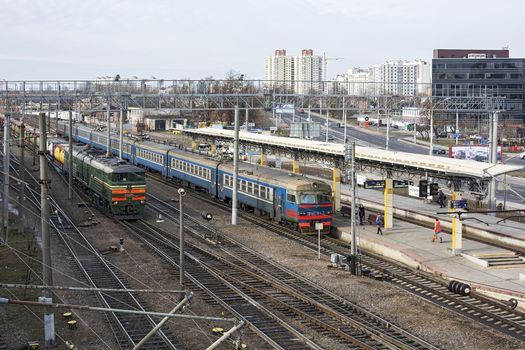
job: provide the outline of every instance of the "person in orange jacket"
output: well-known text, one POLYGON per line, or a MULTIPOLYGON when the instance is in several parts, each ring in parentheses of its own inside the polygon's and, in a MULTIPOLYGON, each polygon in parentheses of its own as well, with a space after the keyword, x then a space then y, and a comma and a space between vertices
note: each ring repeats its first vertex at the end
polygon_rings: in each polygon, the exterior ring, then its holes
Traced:
POLYGON ((436 218, 434 226, 434 234, 432 238, 432 242, 435 242, 439 236, 440 243, 442 243, 443 242, 441 234, 441 224, 439 219, 437 218, 436 218))

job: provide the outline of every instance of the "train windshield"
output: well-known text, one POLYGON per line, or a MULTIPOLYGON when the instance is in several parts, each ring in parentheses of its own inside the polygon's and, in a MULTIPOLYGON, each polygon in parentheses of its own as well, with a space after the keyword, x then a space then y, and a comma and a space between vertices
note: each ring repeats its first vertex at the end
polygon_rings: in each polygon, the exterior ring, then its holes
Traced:
POLYGON ((313 194, 300 194, 299 197, 299 202, 302 204, 316 204, 316 194, 312 193, 313 194))
POLYGON ((302 204, 317 204, 330 203, 331 201, 331 195, 327 193, 300 193, 299 196, 299 203, 302 204))
POLYGON ((126 182, 130 182, 145 181, 145 173, 141 172, 137 173, 114 173, 112 176, 112 181, 117 182, 122 182, 122 181, 126 182))

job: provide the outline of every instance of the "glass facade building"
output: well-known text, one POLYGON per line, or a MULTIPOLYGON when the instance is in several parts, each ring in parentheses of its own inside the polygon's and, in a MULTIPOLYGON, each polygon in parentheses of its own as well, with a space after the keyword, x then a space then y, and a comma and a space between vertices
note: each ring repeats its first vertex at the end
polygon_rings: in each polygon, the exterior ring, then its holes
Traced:
POLYGON ((434 96, 447 97, 451 96, 458 97, 499 97, 503 104, 498 108, 504 110, 503 115, 517 124, 523 124, 525 120, 525 58, 508 58, 508 50, 506 55, 492 54, 503 50, 472 50, 476 53, 471 53, 467 50, 445 50, 441 53, 435 49, 432 64, 432 88, 434 96))

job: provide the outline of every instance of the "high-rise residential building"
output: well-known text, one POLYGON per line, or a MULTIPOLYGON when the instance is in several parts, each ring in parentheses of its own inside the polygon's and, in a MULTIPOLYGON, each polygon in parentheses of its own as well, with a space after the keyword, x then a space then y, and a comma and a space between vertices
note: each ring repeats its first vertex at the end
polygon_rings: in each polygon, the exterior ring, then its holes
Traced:
MULTIPOLYGON (((474 50, 464 49, 460 50, 448 49, 437 49, 433 51, 432 70, 432 83, 433 95, 438 96, 484 97, 488 98, 496 97, 502 101, 501 106, 494 106, 503 110, 503 117, 516 121, 516 125, 525 123, 525 58, 509 58, 509 49, 495 50, 474 50)), ((492 111, 483 111, 488 114, 492 111)))
POLYGON ((323 81, 324 76, 322 62, 322 56, 315 56, 312 49, 303 49, 300 56, 295 56, 294 61, 295 87, 295 92, 299 94, 307 94, 307 93, 319 91, 321 87, 319 82, 323 81))
POLYGON ((426 61, 420 60, 407 61, 400 60, 396 61, 388 61, 382 64, 376 64, 367 69, 354 68, 349 70, 347 74, 348 88, 348 94, 353 95, 393 95, 406 96, 429 95, 431 91, 431 72, 430 65, 426 61))
POLYGON ((373 90, 371 84, 371 69, 352 68, 347 71, 346 78, 347 82, 347 86, 346 90, 349 95, 360 96, 371 94, 373 90))
POLYGON ((303 94, 320 90, 320 83, 323 79, 322 56, 315 56, 312 49, 303 49, 300 56, 287 56, 285 49, 279 49, 275 51, 274 55, 267 58, 266 69, 266 79, 268 80, 270 87, 285 87, 299 94, 303 94))
POLYGON ((292 89, 294 85, 294 57, 286 55, 286 49, 276 49, 274 55, 267 58, 266 69, 266 81, 267 79, 272 87, 285 87, 288 89, 292 89))

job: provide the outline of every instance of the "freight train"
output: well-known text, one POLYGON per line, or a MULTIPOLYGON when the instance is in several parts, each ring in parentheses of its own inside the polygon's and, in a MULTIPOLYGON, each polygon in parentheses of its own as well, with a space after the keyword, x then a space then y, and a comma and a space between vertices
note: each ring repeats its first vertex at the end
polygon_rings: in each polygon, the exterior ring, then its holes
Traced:
MULTIPOLYGON (((60 138, 48 138, 47 143, 47 149, 50 162, 60 173, 67 174, 69 170, 69 155, 73 154, 73 177, 75 187, 81 189, 86 195, 90 197, 93 203, 104 210, 117 219, 122 220, 132 220, 142 218, 146 201, 146 189, 145 170, 129 163, 115 158, 106 158, 102 152, 85 145, 74 145, 71 153, 69 149, 68 141, 60 138)), ((32 145, 38 145, 38 131, 30 127, 26 127, 25 142, 32 145)), ((20 121, 13 120, 12 125, 16 138, 19 134, 20 121)))
MULTIPOLYGON (((325 183, 300 176, 286 173, 280 170, 241 162, 239 166, 238 181, 238 203, 244 210, 253 210, 257 215, 266 216, 279 223, 293 228, 304 233, 315 233, 315 223, 323 223, 323 233, 330 233, 333 207, 331 187, 325 183)), ((122 146, 122 158, 135 165, 161 174, 166 177, 179 179, 184 185, 198 189, 229 203, 232 197, 233 179, 233 167, 231 162, 224 162, 200 153, 189 152, 179 148, 149 141, 125 137, 122 146)), ((107 137, 105 133, 94 130, 86 126, 77 124, 73 128, 73 139, 101 150, 107 150, 107 137)), ((111 141, 111 152, 117 156, 119 152, 119 142, 117 136, 112 136, 111 141)), ((59 123, 59 132, 68 135, 67 123, 59 123)))

